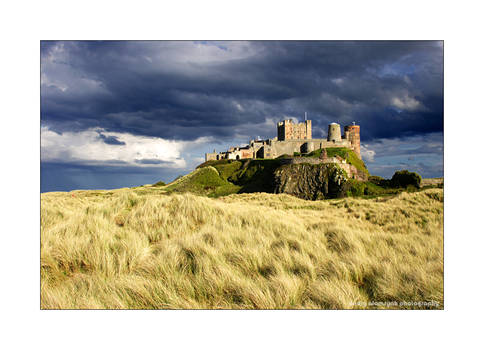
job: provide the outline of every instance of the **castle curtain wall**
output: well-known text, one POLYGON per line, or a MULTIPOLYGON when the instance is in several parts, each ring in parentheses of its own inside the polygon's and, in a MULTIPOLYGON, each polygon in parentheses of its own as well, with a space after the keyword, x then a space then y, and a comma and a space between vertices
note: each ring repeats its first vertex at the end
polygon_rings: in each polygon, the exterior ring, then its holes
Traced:
POLYGON ((312 139, 310 140, 287 140, 283 142, 273 142, 271 146, 272 148, 272 153, 276 155, 273 157, 276 157, 285 154, 292 155, 296 152, 303 153, 308 153, 321 148, 336 147, 352 147, 348 140, 344 140, 337 142, 332 142, 325 139, 312 139))
POLYGON ((252 140, 249 146, 240 149, 237 147, 231 147, 228 152, 222 152, 218 155, 210 154, 206 154, 206 160, 215 158, 220 159, 269 158, 275 158, 285 154, 292 155, 296 152, 301 153, 308 153, 323 148, 344 147, 353 149, 360 159, 360 127, 356 125, 345 126, 344 131, 344 136, 341 135, 341 127, 338 123, 333 123, 328 126, 328 139, 312 139, 312 125, 311 120, 307 120, 303 123, 293 124, 291 120, 285 120, 277 124, 277 131, 278 135, 277 139, 257 140, 252 140))

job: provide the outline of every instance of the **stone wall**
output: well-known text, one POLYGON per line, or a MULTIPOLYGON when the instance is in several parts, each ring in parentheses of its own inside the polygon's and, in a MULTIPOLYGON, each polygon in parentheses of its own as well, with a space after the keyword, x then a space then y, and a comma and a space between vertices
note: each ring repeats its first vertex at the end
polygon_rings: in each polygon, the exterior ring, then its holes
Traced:
POLYGON ((281 163, 284 164, 302 164, 306 163, 313 164, 322 164, 322 162, 319 158, 299 157, 296 157, 292 158, 285 158, 281 159, 281 163))
POLYGON ((339 141, 328 141, 325 139, 312 139, 308 144, 313 148, 311 151, 324 148, 335 148, 342 147, 351 148, 351 145, 349 141, 343 139, 339 141))
POLYGON ((249 159, 253 158, 254 154, 253 150, 250 148, 245 148, 243 149, 234 149, 228 152, 227 153, 227 158, 230 159, 234 160, 245 159, 249 159))
POLYGON ((366 175, 367 174, 361 173, 359 172, 356 167, 350 164, 346 163, 347 164, 341 164, 341 163, 337 165, 339 166, 344 170, 345 170, 349 178, 354 179, 361 181, 367 181, 368 179, 366 175))
POLYGON ((295 151, 296 152, 301 152, 301 146, 307 141, 305 140, 288 140, 284 141, 280 141, 272 142, 271 147, 273 150, 274 158, 284 154, 293 155, 295 151))
POLYGON ((313 139, 309 140, 292 140, 280 141, 272 142, 271 146, 273 150, 274 158, 284 154, 292 155, 296 152, 301 153, 309 153, 315 150, 323 148, 336 147, 346 147, 350 149, 351 145, 348 140, 334 141, 328 141, 325 139, 313 139))
POLYGON ((205 161, 213 160, 217 160, 217 153, 215 152, 213 153, 206 153, 205 156, 205 161))
POLYGON ((239 151, 240 155, 240 159, 254 158, 253 157, 254 153, 253 150, 249 149, 243 149, 239 151))

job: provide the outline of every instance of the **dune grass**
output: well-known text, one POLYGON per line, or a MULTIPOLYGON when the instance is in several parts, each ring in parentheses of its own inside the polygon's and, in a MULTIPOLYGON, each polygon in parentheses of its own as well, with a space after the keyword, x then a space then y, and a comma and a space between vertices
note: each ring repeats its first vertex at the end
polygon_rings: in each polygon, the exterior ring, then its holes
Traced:
POLYGON ((443 308, 443 189, 433 189, 373 199, 350 198, 322 201, 305 201, 291 196, 262 193, 238 194, 217 198, 209 198, 188 193, 166 193, 156 188, 140 188, 109 191, 76 191, 68 193, 46 193, 41 195, 41 309, 48 309, 112 309, 198 309, 274 309, 443 308), (412 304, 417 302, 430 302, 434 304, 412 304))

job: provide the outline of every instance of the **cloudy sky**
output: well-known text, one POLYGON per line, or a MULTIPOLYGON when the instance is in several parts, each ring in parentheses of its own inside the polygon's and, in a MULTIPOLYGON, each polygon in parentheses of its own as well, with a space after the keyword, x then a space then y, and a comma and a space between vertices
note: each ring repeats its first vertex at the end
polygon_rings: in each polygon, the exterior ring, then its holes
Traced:
POLYGON ((171 180, 190 171, 203 160, 204 152, 225 150, 232 145, 241 145, 256 137, 275 138, 277 121, 287 118, 303 120, 305 111, 313 122, 313 137, 326 137, 327 125, 333 121, 345 126, 353 121, 361 126, 362 154, 371 174, 388 177, 401 168, 416 171, 424 177, 443 176, 443 43, 438 41, 349 42, 345 41, 255 41, 251 42, 131 41, 116 42, 42 41, 41 46, 41 192, 79 189, 117 188, 171 180))

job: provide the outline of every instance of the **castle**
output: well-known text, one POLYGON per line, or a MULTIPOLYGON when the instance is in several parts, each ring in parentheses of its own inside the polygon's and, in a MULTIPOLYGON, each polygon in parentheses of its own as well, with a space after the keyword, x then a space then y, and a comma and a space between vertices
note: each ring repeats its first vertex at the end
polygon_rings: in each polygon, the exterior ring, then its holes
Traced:
POLYGON ((205 154, 205 160, 235 159, 233 160, 244 159, 266 158, 270 159, 275 158, 285 154, 292 155, 295 153, 309 153, 315 150, 336 147, 343 147, 352 149, 361 160, 360 147, 360 126, 353 124, 344 127, 344 136, 341 135, 341 128, 339 124, 335 123, 331 123, 328 127, 328 134, 327 139, 312 139, 311 120, 305 120, 304 122, 296 124, 289 120, 285 120, 278 123, 277 128, 277 137, 272 139, 260 140, 251 140, 248 146, 242 147, 231 147, 228 151, 218 153, 214 152, 205 154))

